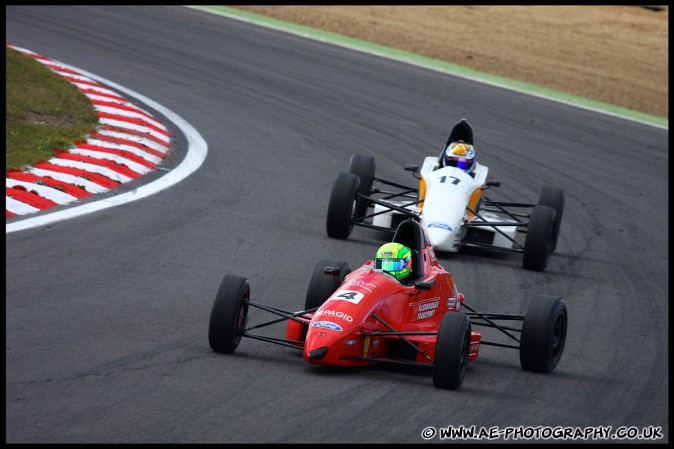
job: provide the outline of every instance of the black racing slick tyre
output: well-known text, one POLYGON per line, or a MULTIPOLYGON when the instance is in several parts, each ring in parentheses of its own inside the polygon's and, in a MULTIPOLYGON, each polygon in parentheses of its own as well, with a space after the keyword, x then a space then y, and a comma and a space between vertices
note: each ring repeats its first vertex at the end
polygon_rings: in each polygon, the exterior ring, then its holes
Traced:
POLYGON ((233 353, 239 345, 247 321, 248 309, 248 301, 250 297, 250 286, 247 279, 239 276, 231 275, 225 275, 220 284, 211 312, 208 331, 209 345, 214 351, 224 353, 233 353))
POLYGON ((552 251, 555 252, 561 225, 565 202, 565 195, 563 190, 559 188, 547 185, 544 185, 541 190, 538 204, 550 207, 555 211, 555 219, 553 229, 553 246, 552 251))
POLYGON ((551 207, 539 205, 535 205, 532 211, 527 228, 523 256, 523 268, 535 271, 543 271, 547 266, 553 250, 553 239, 555 212, 551 207))
POLYGON ((463 312, 447 312, 442 319, 438 334, 432 371, 434 387, 445 389, 458 389, 463 381, 468 361, 471 336, 471 325, 469 317, 463 312))
MULTIPOLYGON (((360 181, 359 188, 360 193, 368 196, 371 194, 371 190, 374 180, 376 166, 374 157, 358 154, 354 154, 349 161, 349 172, 358 176, 360 181)), ((369 203, 365 199, 359 198, 356 203, 356 209, 355 216, 357 219, 361 219, 366 215, 369 203)))
POLYGON ((334 183, 329 202, 326 223, 327 235, 333 238, 346 239, 350 235, 353 225, 352 221, 355 217, 356 209, 356 196, 359 190, 359 177, 351 173, 341 172, 334 183))
POLYGON ((307 310, 319 307, 337 290, 346 277, 351 271, 351 269, 348 263, 332 259, 323 259, 316 265, 309 284, 305 300, 305 306, 304 310, 307 310), (326 272, 325 268, 333 268, 336 273, 330 274, 326 272))
POLYGON ((523 370, 545 373, 551 373, 557 365, 562 355, 564 349, 568 325, 568 314, 566 304, 562 298, 545 294, 537 294, 529 305, 523 322, 520 340, 520 360, 523 370))

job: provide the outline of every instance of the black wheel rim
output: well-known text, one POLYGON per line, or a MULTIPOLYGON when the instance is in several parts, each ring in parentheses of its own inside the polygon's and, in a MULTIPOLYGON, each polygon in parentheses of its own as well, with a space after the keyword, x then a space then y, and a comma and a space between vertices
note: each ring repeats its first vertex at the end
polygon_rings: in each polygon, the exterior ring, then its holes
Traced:
POLYGON ((249 293, 250 292, 246 291, 239 309, 236 320, 235 329, 235 340, 237 344, 240 342, 242 336, 244 335, 247 322, 248 304, 249 297, 249 293))
POLYGON ((469 329, 464 336, 464 341, 463 348, 461 352, 460 361, 460 379, 463 379, 466 369, 469 356, 470 342, 470 337, 471 333, 469 329))
POLYGON ((555 360, 560 357, 563 346, 564 341, 566 332, 566 320, 564 315, 560 314, 557 318, 553 327, 551 342, 551 352, 553 360, 555 360))
POLYGON ((356 195, 354 198, 351 209, 351 213, 349 219, 349 233, 352 231, 353 227, 353 220, 357 218, 356 216, 357 212, 358 203, 357 194, 358 196, 358 191, 356 191, 356 195))

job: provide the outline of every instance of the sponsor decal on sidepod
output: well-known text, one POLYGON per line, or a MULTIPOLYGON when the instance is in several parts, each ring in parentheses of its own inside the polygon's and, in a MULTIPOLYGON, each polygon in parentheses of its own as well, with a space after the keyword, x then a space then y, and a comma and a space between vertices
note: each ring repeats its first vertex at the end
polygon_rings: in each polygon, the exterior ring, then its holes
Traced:
POLYGON ((437 308, 439 307, 440 302, 440 298, 433 298, 429 300, 420 301, 416 308, 417 318, 415 319, 420 320, 433 317, 437 308))

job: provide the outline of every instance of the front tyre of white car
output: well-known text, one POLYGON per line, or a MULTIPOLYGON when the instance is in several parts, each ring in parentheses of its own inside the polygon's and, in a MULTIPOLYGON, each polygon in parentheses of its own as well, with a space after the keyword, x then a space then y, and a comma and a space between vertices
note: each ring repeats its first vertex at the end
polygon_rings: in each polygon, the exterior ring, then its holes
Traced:
POLYGON ((523 268, 535 271, 543 271, 547 266, 553 250, 554 240, 555 211, 551 207, 539 205, 535 205, 532 211, 527 228, 523 256, 523 268))
POLYGON ((561 225, 565 202, 565 195, 563 190, 559 188, 547 185, 544 185, 540 193, 538 204, 550 207, 555 210, 555 219, 553 229, 553 246, 552 251, 555 252, 561 225))
POLYGON ((359 179, 357 175, 345 172, 340 172, 333 186, 329 202, 326 223, 326 229, 328 236, 333 238, 344 239, 348 238, 352 230, 353 226, 352 220, 354 219, 356 211, 356 196, 359 190, 359 179))
MULTIPOLYGON (((354 154, 349 161, 349 172, 358 176, 360 181, 359 188, 359 192, 368 196, 371 194, 371 190, 374 180, 376 166, 374 157, 360 154, 354 154)), ((355 217, 361 219, 366 215, 368 207, 368 201, 361 199, 357 200, 355 217)))

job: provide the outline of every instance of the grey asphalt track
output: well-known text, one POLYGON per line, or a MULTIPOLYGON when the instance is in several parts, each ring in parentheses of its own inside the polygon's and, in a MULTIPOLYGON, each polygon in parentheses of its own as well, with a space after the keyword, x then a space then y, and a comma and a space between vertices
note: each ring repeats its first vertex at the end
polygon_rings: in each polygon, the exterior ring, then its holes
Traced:
MULTIPOLYGON (((149 97, 179 114, 200 132, 209 145, 209 155, 199 171, 172 188, 133 203, 6 236, 6 443, 84 443, 421 442, 425 427, 474 426, 658 427, 668 440, 668 130, 603 115, 181 7, 83 6, 6 6, 6 41, 107 78, 149 97), (220 280, 226 272, 249 278, 253 299, 292 311, 301 309, 312 269, 321 258, 336 257, 356 266, 370 258, 383 241, 378 233, 358 227, 347 241, 329 239, 325 232, 325 216, 332 183, 354 152, 376 157, 378 176, 405 181, 412 179, 401 167, 439 153, 452 125, 465 116, 474 127, 478 158, 503 185, 493 199, 535 202, 543 182, 562 187, 568 196, 557 251, 545 273, 522 270, 519 255, 439 254, 442 265, 453 274, 470 307, 489 312, 522 313, 537 291, 564 296, 569 308, 569 331, 564 355, 553 375, 523 372, 516 352, 484 347, 458 392, 434 389, 429 370, 383 367, 349 370, 311 366, 292 350, 245 339, 233 356, 215 354, 207 344, 209 312, 220 280)), ((186 150, 176 135, 175 164, 186 150)))

